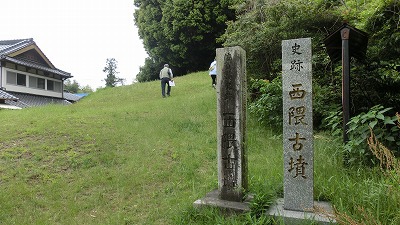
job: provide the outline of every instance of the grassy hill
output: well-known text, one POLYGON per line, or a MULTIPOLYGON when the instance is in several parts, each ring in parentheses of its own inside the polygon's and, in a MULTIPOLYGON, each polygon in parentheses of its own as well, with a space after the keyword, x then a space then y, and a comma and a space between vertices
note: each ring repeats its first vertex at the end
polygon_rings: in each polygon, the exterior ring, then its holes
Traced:
POLYGON ((0 164, 0 224, 31 224, 82 224, 165 223, 170 223, 172 218, 203 194, 215 187, 216 179, 215 147, 216 143, 216 103, 215 90, 210 87, 207 73, 198 73, 184 78, 176 78, 177 87, 173 88, 170 98, 162 99, 159 82, 146 83, 101 90, 87 97, 77 104, 65 107, 56 105, 17 111, 1 111, 0 164))
MULTIPOLYGON (((248 124, 249 190, 256 195, 255 212, 247 215, 226 218, 212 211, 198 212, 192 208, 192 203, 217 187, 216 130, 216 92, 211 87, 211 81, 206 71, 175 78, 177 86, 172 89, 171 97, 162 99, 159 81, 101 90, 88 96, 76 104, 68 106, 57 105, 13 111, 0 111, 0 224, 217 224, 231 224, 256 223, 255 215, 274 198, 282 194, 282 144, 281 135, 262 127, 249 115, 248 124)), ((355 214, 357 205, 361 205, 378 217, 394 219, 398 208, 398 203, 388 204, 386 189, 380 190, 379 177, 371 177, 369 172, 345 172, 342 167, 337 142, 324 135, 317 134, 315 146, 315 200, 331 200, 340 212, 355 214), (369 195, 371 187, 376 191, 369 195), (380 213, 383 208, 386 214, 380 213)))

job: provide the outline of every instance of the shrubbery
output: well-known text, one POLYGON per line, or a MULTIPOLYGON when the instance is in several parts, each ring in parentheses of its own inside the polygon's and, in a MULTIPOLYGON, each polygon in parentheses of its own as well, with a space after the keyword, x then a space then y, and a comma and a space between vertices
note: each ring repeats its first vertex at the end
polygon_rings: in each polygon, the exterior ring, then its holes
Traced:
POLYGON ((368 33, 368 42, 366 57, 356 59, 351 57, 350 68, 350 114, 352 118, 349 124, 350 128, 349 134, 350 140, 345 147, 347 163, 356 163, 370 164, 372 157, 366 143, 370 126, 381 141, 396 153, 400 155, 398 130, 394 124, 395 120, 394 113, 400 111, 400 93, 397 89, 400 85, 400 65, 398 59, 400 52, 400 27, 398 21, 400 13, 400 8, 396 0, 383 1, 379 0, 366 1, 362 3, 355 0, 346 1, 346 5, 340 2, 289 0, 274 2, 263 0, 248 0, 237 6, 238 19, 228 24, 227 31, 222 38, 226 46, 241 45, 247 52, 247 68, 250 75, 249 79, 251 96, 250 110, 262 123, 280 130, 282 125, 281 54, 281 41, 286 39, 312 37, 313 71, 313 120, 315 129, 329 129, 334 128, 334 133, 339 133, 342 128, 342 115, 337 111, 341 109, 342 87, 342 69, 341 62, 332 62, 328 56, 324 47, 323 39, 342 25, 342 21, 346 21, 350 25, 368 33))
MULTIPOLYGON (((349 141, 345 143, 343 151, 345 163, 349 165, 370 165, 376 163, 376 159, 368 149, 368 142, 371 132, 373 132, 376 138, 380 140, 381 143, 389 148, 393 151, 395 156, 400 156, 400 135, 397 116, 389 116, 391 108, 385 108, 382 106, 378 105, 371 108, 368 112, 359 114, 359 115, 352 117, 348 123, 348 133, 349 141)), ((330 122, 326 125, 331 128, 332 134, 336 135, 338 138, 341 137, 342 131, 342 121, 341 112, 333 112, 327 119, 330 122)))
POLYGON ((250 79, 250 89, 253 93, 252 97, 253 99, 249 106, 250 112, 254 114, 262 124, 268 125, 278 130, 282 129, 282 92, 282 82, 280 77, 278 77, 271 81, 266 80, 256 79, 250 79))

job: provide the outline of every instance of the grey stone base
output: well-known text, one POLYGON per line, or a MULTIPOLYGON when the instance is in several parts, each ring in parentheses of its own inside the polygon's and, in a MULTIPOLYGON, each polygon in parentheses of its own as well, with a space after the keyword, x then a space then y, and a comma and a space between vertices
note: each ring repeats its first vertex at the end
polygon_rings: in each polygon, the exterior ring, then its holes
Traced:
MULTIPOLYGON (((269 208, 267 213, 272 216, 278 221, 282 221, 283 219, 284 224, 296 225, 299 224, 310 224, 311 221, 317 224, 327 225, 330 224, 336 224, 336 221, 328 216, 329 215, 324 215, 319 213, 299 211, 285 210, 283 207, 283 199, 278 199, 275 205, 269 208)), ((333 209, 330 203, 326 202, 314 202, 314 208, 317 208, 325 214, 334 215, 333 209)))
POLYGON ((249 212, 250 210, 249 204, 252 199, 250 195, 246 200, 242 202, 238 202, 223 200, 219 198, 219 194, 218 190, 214 190, 214 191, 209 192, 204 198, 196 200, 192 205, 196 208, 200 208, 206 206, 213 207, 221 209, 222 212, 227 213, 242 213, 249 212))

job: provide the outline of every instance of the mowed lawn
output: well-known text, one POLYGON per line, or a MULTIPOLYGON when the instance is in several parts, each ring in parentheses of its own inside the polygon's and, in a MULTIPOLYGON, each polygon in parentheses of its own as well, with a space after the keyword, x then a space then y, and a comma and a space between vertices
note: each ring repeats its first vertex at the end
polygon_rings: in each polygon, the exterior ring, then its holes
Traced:
MULTIPOLYGON (((193 209, 192 203, 217 187, 216 91, 211 87, 211 79, 207 72, 199 72, 176 78, 170 98, 161 98, 160 81, 135 84, 96 91, 75 104, 68 106, 55 105, 11 111, 0 110, 0 224, 230 224, 257 223, 258 215, 226 217, 214 211, 199 212, 193 209)), ((341 145, 328 134, 318 133, 315 137, 314 199, 331 201, 339 212, 362 216, 357 207, 361 208, 383 222, 388 221, 399 222, 397 197, 387 198, 387 189, 382 185, 381 178, 371 171, 348 171, 343 168, 340 153, 341 145)), ((263 127, 249 113, 247 131, 249 192, 256 194, 256 202, 252 209, 260 210, 277 197, 282 197, 283 184, 282 139, 281 134, 263 127)))
POLYGON ((211 80, 207 73, 198 73, 177 79, 170 98, 162 99, 159 81, 100 90, 90 95, 77 104, 66 106, 57 105, 13 111, 0 111, 0 126, 1 130, 0 145, 0 224, 124 224, 153 223, 160 224, 171 223, 172 219, 208 191, 216 187, 216 92, 211 87, 211 80))

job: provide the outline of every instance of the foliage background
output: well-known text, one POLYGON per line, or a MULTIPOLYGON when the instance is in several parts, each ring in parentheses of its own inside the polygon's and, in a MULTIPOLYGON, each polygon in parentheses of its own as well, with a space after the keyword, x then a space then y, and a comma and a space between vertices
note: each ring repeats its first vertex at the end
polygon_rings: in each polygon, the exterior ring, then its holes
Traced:
POLYGON ((359 59, 351 58, 351 116, 357 115, 378 104, 392 108, 391 113, 400 111, 400 94, 397 90, 400 83, 400 47, 399 29, 400 9, 399 0, 370 0, 361 2, 352 0, 346 1, 319 1, 291 0, 279 1, 249 0, 236 5, 237 20, 228 22, 228 28, 220 39, 224 41, 224 46, 241 45, 247 52, 247 67, 250 79, 250 83, 255 82, 252 87, 253 96, 258 96, 254 100, 252 110, 258 113, 262 112, 271 116, 265 117, 260 114, 260 119, 267 123, 276 122, 276 117, 281 117, 281 112, 271 105, 275 100, 270 96, 276 96, 278 92, 272 88, 262 88, 266 86, 256 80, 260 79, 269 81, 269 85, 274 85, 274 79, 281 76, 281 40, 305 37, 311 37, 313 45, 313 62, 314 114, 315 128, 321 128, 323 118, 328 117, 330 112, 335 111, 341 103, 341 62, 332 63, 322 41, 331 33, 335 31, 345 22, 368 33, 368 45, 366 57, 359 59))
POLYGON ((193 0, 189 1, 185 0, 168 0, 164 1, 150 0, 135 0, 135 5, 137 8, 134 13, 135 23, 139 30, 139 35, 149 56, 145 61, 145 65, 141 67, 137 77, 139 82, 154 80, 158 79, 158 73, 164 63, 168 63, 171 67, 175 75, 179 76, 191 72, 206 70, 214 58, 216 48, 221 47, 221 43, 217 43, 216 39, 223 34, 226 27, 225 21, 234 19, 234 10, 230 8, 238 0, 223 0, 219 1, 209 0, 193 0))

